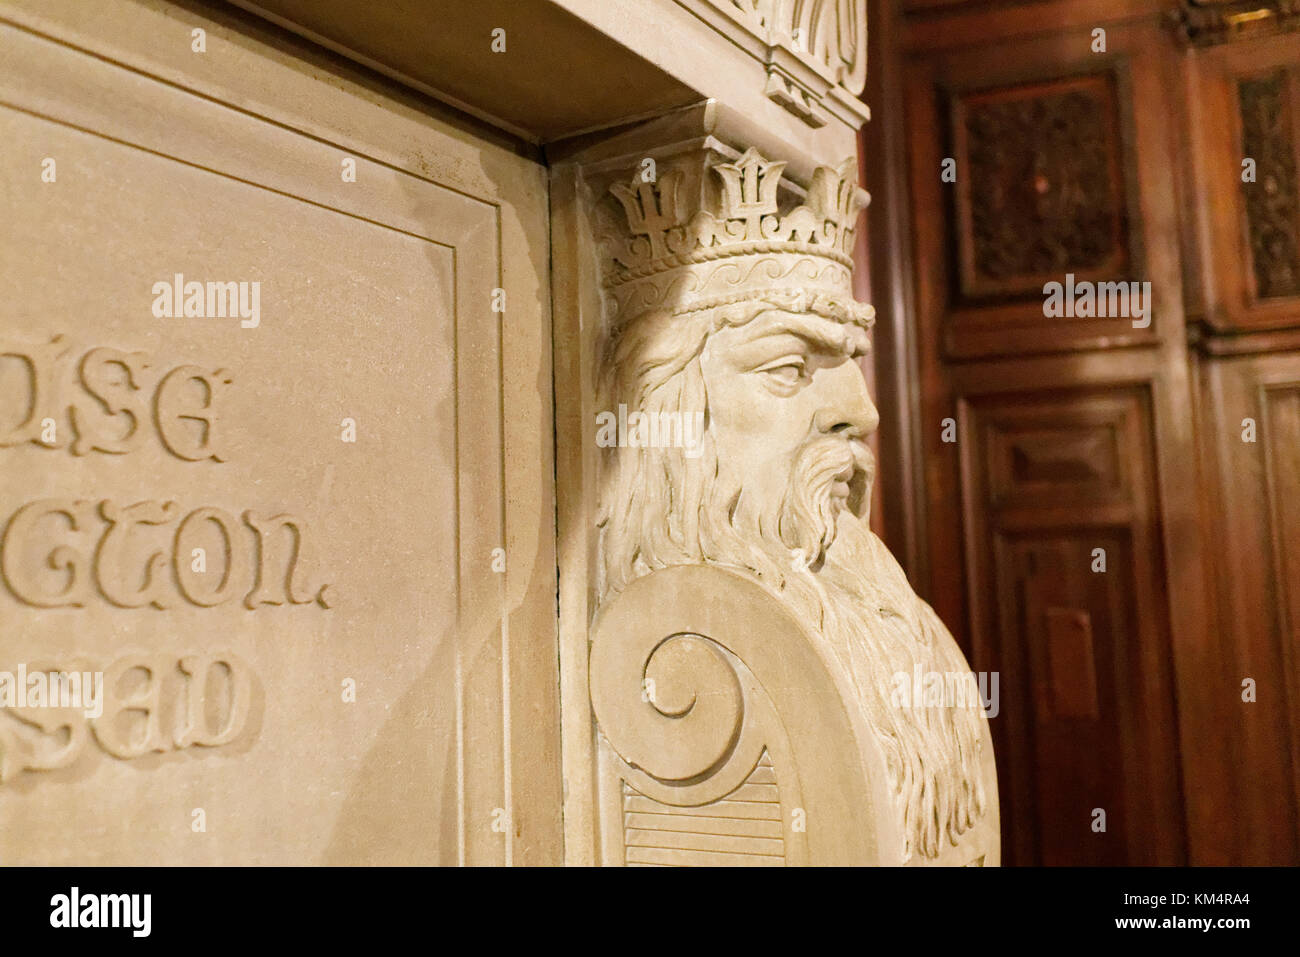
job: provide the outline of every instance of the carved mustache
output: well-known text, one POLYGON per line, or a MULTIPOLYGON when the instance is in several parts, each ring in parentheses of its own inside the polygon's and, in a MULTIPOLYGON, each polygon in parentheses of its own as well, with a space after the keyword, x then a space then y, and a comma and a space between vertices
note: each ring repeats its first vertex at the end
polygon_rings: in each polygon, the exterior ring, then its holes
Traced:
POLYGON ((867 444, 856 440, 851 440, 849 444, 851 449, 856 470, 862 473, 868 481, 873 480, 875 476, 876 465, 874 456, 867 444))
POLYGON ((796 472, 804 481, 817 502, 828 508, 834 482, 844 482, 849 486, 848 507, 856 515, 862 516, 862 508, 874 478, 876 468, 873 454, 865 443, 854 439, 846 440, 838 437, 822 436, 809 440, 797 459, 796 472))
POLYGON ((812 557, 809 564, 815 570, 835 536, 838 506, 834 495, 836 482, 847 483, 849 491, 846 507, 857 516, 869 484, 869 472, 874 472, 872 457, 863 443, 837 436, 818 435, 805 442, 796 459, 788 490, 780 511, 779 533, 786 547, 795 548, 812 557))

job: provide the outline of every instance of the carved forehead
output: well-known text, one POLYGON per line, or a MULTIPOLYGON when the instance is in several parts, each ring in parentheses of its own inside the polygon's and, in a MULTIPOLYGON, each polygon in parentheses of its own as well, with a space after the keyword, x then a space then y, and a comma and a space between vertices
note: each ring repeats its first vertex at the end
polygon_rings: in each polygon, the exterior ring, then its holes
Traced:
POLYGON ((812 312, 797 312, 779 308, 772 308, 760 312, 745 324, 721 328, 715 334, 727 333, 733 344, 739 346, 786 340, 804 340, 818 350, 842 353, 849 356, 866 353, 870 350, 870 340, 865 328, 851 321, 831 318, 812 312))

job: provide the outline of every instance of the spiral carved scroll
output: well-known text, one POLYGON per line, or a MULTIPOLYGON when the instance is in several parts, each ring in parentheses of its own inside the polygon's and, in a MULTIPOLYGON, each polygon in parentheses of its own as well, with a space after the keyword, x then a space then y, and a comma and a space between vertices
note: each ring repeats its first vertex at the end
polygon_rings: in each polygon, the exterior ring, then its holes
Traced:
MULTIPOLYGON (((596 725, 617 762, 611 773, 641 795, 678 807, 700 807, 726 798, 747 782, 767 749, 779 783, 782 820, 791 821, 796 807, 807 822, 807 832, 785 832, 788 859, 830 864, 895 861, 900 853, 879 828, 875 808, 886 806, 884 762, 852 704, 852 688, 823 656, 815 639, 763 586, 719 566, 668 566, 637 579, 601 607, 591 630, 589 689, 596 725)), ((621 788, 608 795, 621 803, 621 788)))
POLYGON ((591 701, 600 729, 619 756, 634 773, 629 778, 658 799, 677 804, 700 804, 723 796, 740 785, 759 761, 765 741, 765 727, 770 729, 770 705, 743 662, 719 638, 667 628, 615 600, 596 628, 590 660, 591 701))

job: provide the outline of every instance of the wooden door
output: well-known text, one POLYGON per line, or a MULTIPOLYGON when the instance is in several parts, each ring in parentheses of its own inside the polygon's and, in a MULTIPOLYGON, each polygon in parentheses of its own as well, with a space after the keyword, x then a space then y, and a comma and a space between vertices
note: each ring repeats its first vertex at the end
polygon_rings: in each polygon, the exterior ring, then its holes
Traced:
POLYGON ((1104 50, 1095 50, 1091 23, 1032 36, 989 10, 941 32, 926 18, 908 20, 904 73, 918 353, 929 599, 967 645, 974 669, 1000 675, 1001 707, 992 724, 1000 771, 1005 861, 1022 864, 1178 864, 1187 859, 1184 763, 1196 757, 1182 744, 1206 730, 1178 713, 1176 690, 1194 663, 1207 615, 1199 561, 1191 380, 1185 338, 1176 191, 1167 171, 1177 132, 1161 103, 1175 82, 1173 42, 1154 20, 1107 25, 1104 50), (1064 315, 1047 300, 1050 282, 1068 289, 1109 282, 1133 283, 1150 297, 1146 316, 1111 299, 1106 308, 1064 315))
POLYGON ((884 472, 906 514, 886 523, 925 593, 969 650, 974 668, 1001 673, 1001 712, 995 720, 1007 863, 1297 863, 1300 562, 1295 483, 1300 371, 1300 37, 1279 4, 1253 4, 1244 18, 1231 3, 1090 2, 991 3, 905 0, 878 5, 877 24, 897 40, 879 56, 875 94, 903 115, 884 122, 874 174, 887 184, 903 170, 908 188, 876 196, 873 260, 887 362, 879 368, 883 406, 899 405, 881 449, 917 450, 918 466, 884 472), (1151 316, 1061 315, 1047 307, 1048 282, 1150 282, 1151 316), (913 355, 921 385, 910 405, 906 369, 913 355))

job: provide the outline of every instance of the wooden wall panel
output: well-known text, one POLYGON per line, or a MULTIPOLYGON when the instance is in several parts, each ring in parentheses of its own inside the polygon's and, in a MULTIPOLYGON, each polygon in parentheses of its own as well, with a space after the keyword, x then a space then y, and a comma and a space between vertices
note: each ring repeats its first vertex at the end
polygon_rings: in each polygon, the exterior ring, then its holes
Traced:
MULTIPOLYGON (((1188 218, 1195 223, 1200 267, 1190 282, 1204 291, 1205 309, 1200 324, 1205 337, 1226 337, 1255 332, 1278 332, 1281 339, 1300 325, 1300 101, 1300 35, 1290 34, 1206 50, 1185 64, 1187 91, 1187 155, 1194 202, 1188 218)), ((1228 338, 1207 345, 1209 352, 1257 351, 1257 346, 1228 338)), ((1288 347, 1298 344, 1292 334, 1288 347)), ((1273 342, 1258 347, 1277 348, 1273 342)))
POLYGON ((1129 266, 1117 79, 1112 71, 955 93, 949 98, 954 167, 967 174, 957 179, 955 224, 959 296, 963 301, 1007 296, 1041 302, 1041 285, 1068 270, 1077 270, 1080 278, 1107 278, 1129 266))
MULTIPOLYGON (((920 370, 928 581, 921 587, 970 652, 974 668, 1001 672, 1005 707, 993 724, 1004 798, 1004 852, 1007 863, 1179 863, 1210 858, 1224 831, 1222 804, 1204 787, 1234 767, 1211 710, 1178 707, 1192 698, 1215 654, 1208 633, 1192 379, 1185 333, 1178 194, 1168 171, 1179 128, 1171 108, 1151 109, 1178 87, 1179 51, 1157 17, 1133 17, 1132 5, 1074 4, 1095 14, 1087 24, 1044 19, 1028 29, 1024 10, 955 11, 951 21, 981 28, 961 39, 913 19, 905 75, 916 348, 920 370), (1132 316, 1056 317, 1044 311, 1044 283, 1066 281, 1071 272, 1076 280, 1150 283, 1149 325, 1132 316), (1006 250, 991 259, 977 233, 981 215, 1006 250), (995 105, 1000 118, 983 129, 969 117, 995 105), (945 183, 940 170, 946 157, 956 159, 957 182, 945 183), (1106 24, 1106 50, 1094 53, 1092 28, 1106 24), (1105 834, 1091 830, 1096 807, 1108 813, 1105 834), (1096 548, 1106 549, 1107 572, 1091 571, 1096 548), (944 442, 943 423, 958 421, 957 442, 944 442), (971 130, 991 145, 972 147, 971 130)), ((1029 4, 1042 17, 1063 5, 1029 4)))
POLYGON ((1205 525, 1215 546, 1211 577, 1216 604, 1214 665, 1205 667, 1197 704, 1211 714, 1231 748, 1230 771, 1212 785, 1227 822, 1216 862, 1293 864, 1300 860, 1300 691, 1296 610, 1300 605, 1300 572, 1295 557, 1300 531, 1295 464, 1300 447, 1296 389, 1300 379, 1300 87, 1300 34, 1290 33, 1210 47, 1185 60, 1187 151, 1195 255, 1189 263, 1188 285, 1203 304, 1194 326, 1199 354, 1199 439, 1205 464, 1205 525), (1255 701, 1243 700, 1245 681, 1254 681, 1255 701))
MULTIPOLYGON (((1300 409, 1300 36, 1279 26, 1227 32, 1198 21, 1170 30, 1169 4, 1131 0, 1005 3, 916 1, 902 6, 908 193, 905 212, 876 214, 910 226, 913 275, 910 322, 894 318, 890 333, 910 328, 922 385, 918 421, 924 491, 905 526, 925 530, 914 567, 929 571, 920 587, 968 649, 976 669, 1001 669, 1007 704, 993 724, 1002 778, 1007 861, 1244 864, 1300 862, 1300 740, 1297 648, 1300 409), (1049 317, 1043 310, 1042 283, 1087 278, 1151 282, 1151 326, 1110 319, 1049 317), (1080 788, 1123 809, 1107 843, 1088 843, 1070 829, 1080 788), (1097 546, 1112 560, 1103 585, 1078 571, 1097 546), (1110 755, 1105 781, 1089 783, 1097 751, 1110 755), (960 422, 956 444, 941 437, 948 417, 960 422), (940 178, 944 159, 955 160, 956 183, 940 178), (1256 701, 1242 700, 1245 680, 1255 681, 1256 701)), ((885 370, 882 394, 898 388, 885 370)))
POLYGON ((1111 58, 1098 63, 1079 64, 1063 74, 1058 63, 1036 69, 1028 63, 1010 71, 949 74, 939 79, 940 108, 944 113, 944 163, 951 161, 955 179, 945 195, 950 289, 942 333, 943 355, 950 360, 1069 351, 1081 348, 1147 344, 1155 341, 1157 329, 1144 317, 1135 323, 1125 307, 1123 314, 1047 316, 1044 306, 1044 284, 1149 280, 1146 272, 1133 150, 1132 84, 1126 59, 1111 58))
POLYGON ((1241 155, 1256 166, 1252 181, 1241 183, 1249 267, 1245 297, 1251 305, 1271 300, 1300 297, 1300 181, 1297 177, 1297 140, 1294 123, 1300 116, 1295 95, 1300 85, 1300 67, 1277 67, 1237 78, 1241 155))
POLYGON ((1002 711, 993 726, 1005 781, 1010 856, 1019 864, 1095 864, 1178 863, 1185 853, 1168 616, 1161 603, 1148 601, 1165 579, 1155 484, 1150 394, 1143 386, 1062 392, 996 393, 963 401, 960 443, 965 461, 966 521, 972 578, 969 602, 977 660, 1002 676, 1002 711))
POLYGON ((1225 790, 1230 850, 1222 859, 1292 865, 1300 856, 1300 792, 1298 741, 1300 626, 1295 615, 1300 605, 1300 565, 1296 564, 1300 535, 1300 470, 1300 353, 1205 360, 1201 370, 1205 413, 1202 438, 1211 467, 1209 533, 1217 544, 1213 565, 1218 632, 1217 667, 1206 671, 1198 700, 1211 709, 1235 749, 1232 772, 1215 785, 1225 790), (1254 682, 1254 701, 1245 700, 1243 681, 1254 682))

